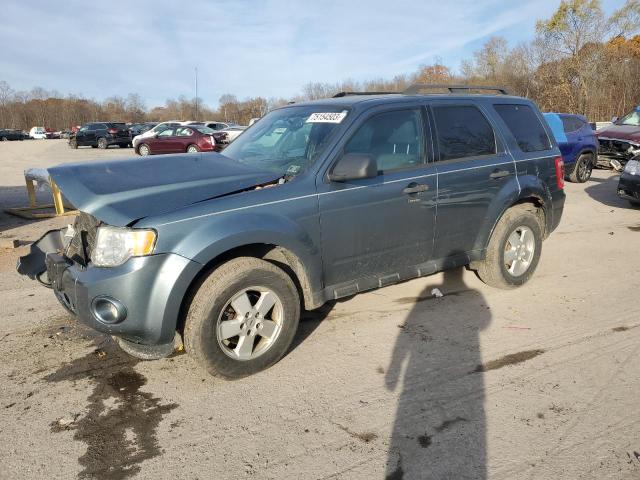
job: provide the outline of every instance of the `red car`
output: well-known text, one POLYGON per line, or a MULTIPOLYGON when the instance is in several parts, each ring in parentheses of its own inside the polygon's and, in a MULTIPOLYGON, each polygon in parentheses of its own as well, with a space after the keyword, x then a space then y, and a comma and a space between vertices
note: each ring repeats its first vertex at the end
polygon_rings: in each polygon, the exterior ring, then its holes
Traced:
POLYGON ((218 151, 216 142, 213 136, 214 130, 207 127, 191 125, 189 126, 178 126, 169 128, 158 133, 154 136, 145 138, 136 146, 136 153, 143 156, 153 154, 181 153, 186 152, 191 153, 205 151, 218 151))

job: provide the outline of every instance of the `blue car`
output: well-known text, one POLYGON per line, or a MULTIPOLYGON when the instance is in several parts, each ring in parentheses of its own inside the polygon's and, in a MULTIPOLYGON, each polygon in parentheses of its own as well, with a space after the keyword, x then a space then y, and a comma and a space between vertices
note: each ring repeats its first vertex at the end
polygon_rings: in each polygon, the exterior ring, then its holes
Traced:
POLYGON ((588 181, 597 162, 598 140, 593 130, 585 117, 581 115, 560 113, 543 113, 544 117, 551 128, 559 147, 564 161, 566 176, 571 182, 582 183, 588 181))

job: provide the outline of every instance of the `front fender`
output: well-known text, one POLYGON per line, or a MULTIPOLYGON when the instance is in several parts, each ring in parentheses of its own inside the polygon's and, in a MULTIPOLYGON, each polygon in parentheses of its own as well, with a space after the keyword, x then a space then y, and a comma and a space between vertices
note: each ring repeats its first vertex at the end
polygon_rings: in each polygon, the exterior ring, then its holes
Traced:
POLYGON ((304 210, 298 203, 296 211, 307 211, 296 219, 265 209, 249 209, 228 214, 215 215, 161 226, 158 230, 158 251, 170 251, 199 263, 205 265, 225 253, 236 248, 254 244, 264 244, 277 246, 285 249, 295 256, 304 272, 296 272, 306 275, 301 281, 312 292, 322 291, 322 270, 321 253, 318 242, 320 237, 317 209, 310 201, 304 210))

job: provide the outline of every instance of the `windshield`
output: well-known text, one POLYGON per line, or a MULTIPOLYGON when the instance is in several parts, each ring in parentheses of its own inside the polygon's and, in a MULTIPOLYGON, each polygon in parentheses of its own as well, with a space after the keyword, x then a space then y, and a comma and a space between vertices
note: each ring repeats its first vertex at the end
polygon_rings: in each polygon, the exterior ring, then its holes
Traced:
POLYGON ((197 126, 189 125, 192 126, 196 130, 203 134, 210 135, 214 133, 215 132, 213 129, 203 126, 197 126))
POLYGON ((634 111, 624 117, 616 122, 617 125, 621 125, 640 126, 640 112, 636 111, 634 111))
POLYGON ((243 163, 286 176, 293 177, 309 167, 324 150, 331 135, 349 112, 342 107, 315 106, 292 106, 270 112, 242 134, 224 150, 224 155, 243 163))

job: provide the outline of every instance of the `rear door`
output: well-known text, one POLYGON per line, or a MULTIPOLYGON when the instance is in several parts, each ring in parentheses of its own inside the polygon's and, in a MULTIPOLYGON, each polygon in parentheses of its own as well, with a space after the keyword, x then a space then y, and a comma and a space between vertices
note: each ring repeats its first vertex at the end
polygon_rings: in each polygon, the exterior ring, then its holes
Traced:
POLYGON ((361 153, 373 155, 378 162, 378 177, 344 182, 329 182, 325 176, 318 179, 318 185, 325 284, 334 287, 334 296, 338 297, 419 275, 419 266, 431 258, 435 217, 435 200, 437 189, 435 167, 428 162, 429 156, 425 133, 426 119, 423 108, 396 108, 378 108, 351 128, 340 145, 332 166, 346 153, 361 153))
POLYGON ((477 103, 470 100, 440 100, 431 102, 430 109, 434 126, 434 139, 438 180, 437 215, 437 225, 434 252, 434 258, 445 258, 474 250, 477 237, 486 219, 489 207, 498 193, 504 185, 515 177, 515 164, 512 157, 506 151, 503 140, 499 137, 490 117, 477 103))

